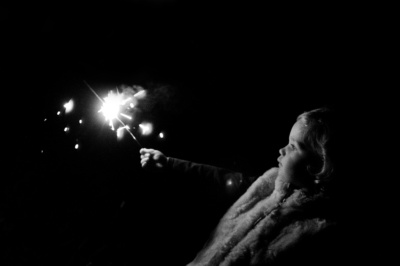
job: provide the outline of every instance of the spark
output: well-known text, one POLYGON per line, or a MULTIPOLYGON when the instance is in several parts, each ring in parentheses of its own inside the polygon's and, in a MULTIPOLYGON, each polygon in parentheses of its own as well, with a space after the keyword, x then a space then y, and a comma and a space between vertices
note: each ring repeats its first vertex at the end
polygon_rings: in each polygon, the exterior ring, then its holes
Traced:
POLYGON ((128 97, 130 98, 128 98, 124 100, 123 100, 121 105, 124 105, 128 102, 132 100, 132 98, 128 97))
POLYGON ((138 92, 133 95, 133 97, 140 99, 146 96, 146 91, 144 90, 142 90, 138 92))
POLYGON ((71 112, 74 106, 74 103, 72 99, 70 101, 64 104, 65 112, 67 113, 71 112))
POLYGON ((127 115, 123 113, 120 113, 120 115, 130 120, 132 119, 132 117, 127 115))
POLYGON ((160 132, 159 135, 160 138, 164 138, 164 133, 162 132, 160 132))
POLYGON ((129 131, 130 127, 129 129, 129 126, 125 125, 127 126, 119 127, 117 130, 117 137, 118 139, 122 139, 122 138, 124 135, 125 130, 129 131))
POLYGON ((139 125, 140 129, 141 128, 143 136, 144 135, 148 135, 152 133, 153 129, 153 125, 150 123, 142 123, 140 124, 139 125))

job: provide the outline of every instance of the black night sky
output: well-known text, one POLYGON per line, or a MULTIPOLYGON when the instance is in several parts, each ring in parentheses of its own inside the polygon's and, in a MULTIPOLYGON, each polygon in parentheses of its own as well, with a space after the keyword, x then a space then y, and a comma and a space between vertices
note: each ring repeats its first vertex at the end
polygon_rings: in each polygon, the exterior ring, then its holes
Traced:
POLYGON ((149 0, 115 1, 69 1, 18 3, 5 5, 2 9, 3 119, 4 144, 7 157, 1 180, 0 236, 4 245, 0 265, 135 265, 139 261, 147 261, 143 265, 184 265, 192 259, 216 224, 224 206, 187 181, 142 172, 138 146, 129 135, 119 141, 98 112, 99 101, 85 84, 85 80, 102 96, 119 86, 140 85, 149 92, 134 123, 149 121, 154 125, 154 133, 146 137, 133 130, 142 146, 161 150, 169 156, 225 167, 257 175, 275 165, 279 148, 285 145, 291 127, 297 115, 304 111, 323 106, 329 106, 354 116, 369 93, 365 86, 376 82, 369 68, 372 58, 369 39, 374 24, 359 16, 362 7, 269 5, 209 1, 149 0), (63 106, 71 98, 76 105, 71 113, 65 114, 63 106), (162 140, 157 136, 160 131, 166 135, 162 140), (63 132, 68 125, 70 132, 63 132), (73 148, 78 142, 80 149, 73 148))

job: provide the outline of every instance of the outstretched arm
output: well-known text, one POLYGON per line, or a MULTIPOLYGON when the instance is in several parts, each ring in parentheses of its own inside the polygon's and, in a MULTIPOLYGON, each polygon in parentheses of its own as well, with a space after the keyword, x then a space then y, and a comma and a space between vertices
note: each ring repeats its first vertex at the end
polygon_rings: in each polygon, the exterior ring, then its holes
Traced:
POLYGON ((185 174, 192 175, 199 177, 199 182, 204 182, 211 186, 214 189, 216 189, 225 194, 235 197, 242 194, 250 185, 252 180, 246 177, 241 173, 222 168, 209 165, 196 163, 166 156, 161 152, 157 150, 144 148, 140 150, 141 158, 141 163, 143 168, 154 172, 158 172, 171 170, 185 174))

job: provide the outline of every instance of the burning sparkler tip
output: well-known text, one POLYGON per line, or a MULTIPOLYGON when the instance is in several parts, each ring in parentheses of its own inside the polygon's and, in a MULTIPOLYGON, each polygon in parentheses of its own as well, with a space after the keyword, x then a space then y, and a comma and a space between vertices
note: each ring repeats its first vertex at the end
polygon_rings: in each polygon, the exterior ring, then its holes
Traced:
MULTIPOLYGON (((98 98, 103 104, 98 112, 103 114, 105 118, 109 123, 111 130, 115 131, 113 120, 117 120, 122 126, 117 129, 117 138, 119 139, 123 137, 125 130, 129 133, 139 146, 142 147, 139 142, 130 130, 129 126, 125 125, 125 123, 119 118, 125 118, 130 120, 134 119, 129 115, 122 112, 135 107, 139 99, 144 97, 146 93, 141 86, 137 88, 142 89, 133 95, 133 97, 127 97, 127 93, 124 89, 121 94, 117 86, 116 90, 116 94, 114 91, 109 91, 108 95, 103 99, 92 89, 88 83, 84 79, 84 82, 87 86, 98 98)), ((150 129, 142 130, 143 134, 147 133, 150 129)), ((150 130, 149 135, 152 130, 152 126, 150 130)))

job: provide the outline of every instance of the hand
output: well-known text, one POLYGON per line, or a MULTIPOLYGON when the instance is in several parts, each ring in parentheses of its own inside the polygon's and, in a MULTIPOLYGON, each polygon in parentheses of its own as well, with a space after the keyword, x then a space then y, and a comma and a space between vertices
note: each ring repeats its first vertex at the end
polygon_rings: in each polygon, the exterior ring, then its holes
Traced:
POLYGON ((161 170, 166 167, 167 161, 167 157, 161 152, 157 150, 151 149, 142 148, 141 150, 140 148, 141 159, 141 163, 142 167, 147 169, 150 170, 156 171, 161 170))

